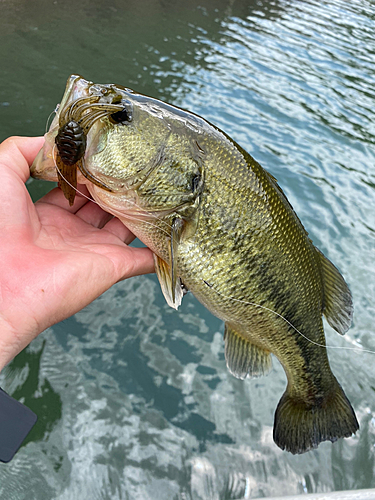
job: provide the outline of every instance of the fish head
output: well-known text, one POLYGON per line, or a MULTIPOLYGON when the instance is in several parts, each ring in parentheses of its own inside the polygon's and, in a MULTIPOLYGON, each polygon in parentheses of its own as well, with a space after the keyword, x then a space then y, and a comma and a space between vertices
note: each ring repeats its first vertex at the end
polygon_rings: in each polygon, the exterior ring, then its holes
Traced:
MULTIPOLYGON (((194 205, 203 188, 203 150, 199 145, 197 128, 189 127, 188 113, 157 100, 134 92, 128 89, 112 85, 109 90, 113 102, 120 103, 122 109, 96 122, 89 133, 85 159, 87 167, 93 175, 110 188, 108 192, 100 192, 94 188, 95 194, 108 203, 114 203, 117 198, 122 208, 132 209, 125 201, 134 202, 134 210, 163 214, 174 212, 187 212, 194 205)), ((100 92, 101 86, 97 85, 94 92, 100 92)))
POLYGON ((206 122, 197 116, 153 98, 138 94, 127 88, 112 84, 95 84, 73 74, 68 80, 65 92, 50 128, 45 137, 45 144, 32 165, 31 175, 37 178, 56 181, 56 138, 65 123, 72 119, 82 126, 86 136, 86 145, 83 159, 88 176, 79 174, 78 182, 87 184, 89 191, 100 204, 110 211, 124 214, 136 212, 164 215, 176 212, 187 218, 195 209, 204 184, 203 159, 205 153, 201 143, 202 134, 206 133, 206 122), (101 189, 104 184, 109 189, 101 189))

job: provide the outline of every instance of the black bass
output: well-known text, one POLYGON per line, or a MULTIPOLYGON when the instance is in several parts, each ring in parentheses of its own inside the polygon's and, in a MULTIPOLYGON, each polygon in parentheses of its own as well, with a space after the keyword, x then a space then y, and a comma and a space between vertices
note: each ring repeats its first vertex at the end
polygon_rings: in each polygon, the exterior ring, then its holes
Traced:
POLYGON ((190 290, 211 312, 225 322, 225 353, 228 370, 239 379, 266 374, 271 369, 271 352, 279 359, 287 375, 287 388, 276 409, 274 427, 274 440, 279 447, 294 453, 301 453, 317 447, 320 442, 351 436, 359 427, 354 411, 330 368, 326 351, 322 314, 337 332, 343 335, 350 326, 352 317, 352 298, 344 279, 336 268, 314 245, 275 179, 227 135, 200 117, 152 98, 141 95, 121 86, 93 84, 78 76, 71 76, 60 107, 31 170, 33 177, 56 181, 58 171, 60 184, 68 200, 73 203, 76 183, 85 183, 95 201, 107 211, 115 215, 154 252, 156 270, 167 304, 177 309, 186 290, 190 290))

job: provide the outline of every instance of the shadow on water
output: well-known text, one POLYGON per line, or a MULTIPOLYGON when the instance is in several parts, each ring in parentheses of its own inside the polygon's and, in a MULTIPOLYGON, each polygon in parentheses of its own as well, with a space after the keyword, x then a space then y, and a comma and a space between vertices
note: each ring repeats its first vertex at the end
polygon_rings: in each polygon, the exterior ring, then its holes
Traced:
POLYGON ((23 447, 30 441, 37 441, 47 437, 61 417, 61 398, 53 389, 48 379, 41 380, 40 375, 40 364, 45 342, 37 352, 22 351, 6 369, 5 374, 7 382, 10 386, 18 379, 22 379, 22 383, 16 384, 16 388, 12 392, 12 396, 23 403, 38 415, 38 423, 32 430, 23 443, 23 447))
MULTIPOLYGON (((0 33, 0 139, 12 134, 38 135, 44 132, 47 117, 61 98, 67 77, 74 72, 94 81, 119 83, 193 111, 223 129, 267 168, 278 180, 316 245, 340 268, 351 287, 355 305, 355 323, 343 339, 326 327, 327 344, 337 347, 364 347, 375 351, 374 316, 375 277, 373 259, 375 226, 372 208, 375 204, 374 131, 375 38, 373 30, 374 2, 334 0, 278 1, 119 1, 6 0, 1 2, 0 33)), ((167 308, 154 275, 120 282, 84 310, 42 334, 0 374, 1 386, 36 412, 40 418, 27 441, 11 463, 0 469, 0 497, 15 499, 141 499, 168 498, 181 500, 257 498, 278 495, 375 487, 374 468, 375 420, 373 356, 346 350, 329 350, 331 366, 356 410, 361 429, 356 436, 333 444, 323 443, 318 449, 298 457, 280 451, 272 441, 273 414, 286 383, 284 372, 276 359, 270 376, 242 383, 227 372, 223 352, 223 326, 188 293, 178 313, 167 308)), ((35 200, 50 186, 29 180, 28 187, 35 200)))

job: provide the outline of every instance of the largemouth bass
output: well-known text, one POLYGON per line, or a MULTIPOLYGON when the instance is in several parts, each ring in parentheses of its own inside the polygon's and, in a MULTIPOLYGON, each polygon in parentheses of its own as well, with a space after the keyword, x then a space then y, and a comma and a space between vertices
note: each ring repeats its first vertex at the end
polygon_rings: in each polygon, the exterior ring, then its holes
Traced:
POLYGON ((33 177, 60 182, 68 201, 73 202, 76 182, 85 183, 93 198, 102 208, 120 218, 129 229, 154 252, 156 272, 167 303, 177 309, 186 290, 190 290, 211 312, 225 322, 225 355, 228 370, 239 379, 267 374, 271 367, 271 352, 279 359, 287 375, 287 387, 276 409, 274 427, 274 441, 282 449, 295 453, 302 453, 317 447, 320 442, 351 436, 359 427, 354 411, 330 368, 326 351, 322 314, 336 331, 343 335, 350 326, 352 317, 352 298, 347 285, 338 270, 314 245, 274 177, 265 170, 245 151, 224 133, 200 117, 121 86, 92 84, 78 75, 69 78, 60 107, 31 170, 33 177))

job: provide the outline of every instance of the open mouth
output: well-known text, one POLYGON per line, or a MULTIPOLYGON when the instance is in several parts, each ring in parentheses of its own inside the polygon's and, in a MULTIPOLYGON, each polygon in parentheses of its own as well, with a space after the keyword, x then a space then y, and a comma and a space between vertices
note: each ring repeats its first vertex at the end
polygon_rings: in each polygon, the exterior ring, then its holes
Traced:
POLYGON ((90 173, 86 167, 84 157, 86 150, 86 142, 87 135, 95 122, 107 116, 116 114, 121 112, 124 107, 120 104, 113 104, 104 102, 100 102, 101 95, 92 95, 88 97, 81 97, 74 100, 68 105, 61 110, 59 118, 59 128, 55 139, 55 143, 57 148, 56 163, 59 177, 59 184, 65 196, 72 205, 74 201, 77 182, 77 168, 91 182, 97 186, 108 191, 112 191, 109 187, 90 173))
POLYGON ((31 174, 37 177, 47 169, 51 171, 51 176, 55 176, 57 170, 58 183, 70 205, 74 203, 77 186, 77 170, 92 183, 104 190, 111 191, 109 187, 89 172, 85 164, 85 157, 88 133, 94 124, 99 120, 107 116, 112 116, 116 123, 126 111, 121 96, 112 85, 96 85, 77 75, 72 75, 69 79, 61 102, 58 107, 56 115, 45 138, 45 145, 35 161, 31 169, 31 174))

